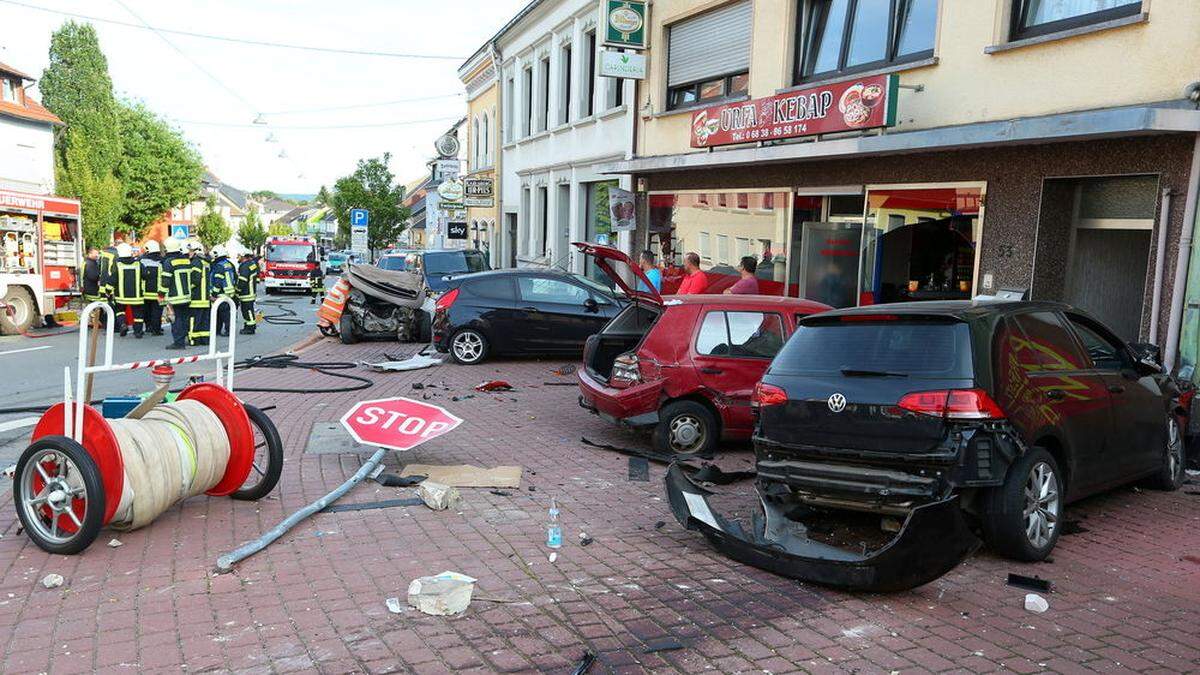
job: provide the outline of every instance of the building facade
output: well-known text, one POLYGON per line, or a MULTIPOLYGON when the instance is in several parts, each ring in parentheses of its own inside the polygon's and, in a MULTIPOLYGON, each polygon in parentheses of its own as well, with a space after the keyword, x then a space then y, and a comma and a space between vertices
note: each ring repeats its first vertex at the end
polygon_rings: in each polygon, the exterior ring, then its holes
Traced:
MULTIPOLYGON (((468 109, 465 180, 468 192, 478 192, 490 183, 491 187, 490 206, 468 206, 466 215, 468 226, 468 245, 486 253, 493 268, 510 266, 512 251, 516 249, 509 241, 507 249, 498 229, 500 220, 497 196, 497 165, 500 159, 498 131, 498 67, 490 42, 479 49, 459 70, 459 76, 465 86, 468 109)), ((481 203, 488 198, 467 193, 468 200, 473 197, 481 203)))
MULTIPOLYGON (((668 290, 685 253, 696 251, 716 284, 731 282, 742 257, 755 257, 761 292, 807 297, 836 306, 971 297, 1003 291, 1078 304, 1104 320, 1126 340, 1158 342, 1169 353, 1199 316, 1184 312, 1184 292, 1175 279, 1195 222, 1199 118, 1192 83, 1200 78, 1200 4, 1149 0, 1079 0, 1051 3, 1028 0, 848 2, 840 0, 657 0, 650 19, 649 77, 638 86, 636 158, 604 165, 602 171, 633 179, 640 197, 636 245, 662 254, 668 290)), ((1186 358, 1194 359, 1195 345, 1184 345, 1186 358)))
POLYGON ((0 188, 38 195, 52 195, 55 189, 54 162, 54 127, 62 125, 62 121, 27 94, 26 86, 34 82, 33 77, 0 62, 0 188))
POLYGON ((631 177, 603 174, 600 166, 631 157, 634 127, 633 82, 600 77, 597 67, 601 41, 597 39, 599 4, 593 0, 543 0, 531 3, 492 40, 501 62, 498 90, 502 149, 500 153, 500 213, 502 237, 516 248, 504 247, 507 265, 541 265, 591 273, 585 260, 569 243, 581 240, 618 245, 628 250, 632 240, 629 232, 611 232, 607 206, 607 192, 611 187, 630 188, 631 177))

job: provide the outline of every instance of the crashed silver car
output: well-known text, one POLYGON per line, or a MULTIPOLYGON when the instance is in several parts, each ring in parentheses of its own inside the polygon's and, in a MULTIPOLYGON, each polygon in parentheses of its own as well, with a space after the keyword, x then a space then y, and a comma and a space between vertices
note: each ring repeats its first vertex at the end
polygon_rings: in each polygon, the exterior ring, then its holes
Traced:
POLYGON ((344 344, 352 344, 365 339, 394 339, 403 342, 429 342, 431 335, 432 302, 422 274, 408 271, 389 271, 375 266, 349 264, 341 278, 328 292, 318 312, 318 327, 325 336, 339 336, 344 344))

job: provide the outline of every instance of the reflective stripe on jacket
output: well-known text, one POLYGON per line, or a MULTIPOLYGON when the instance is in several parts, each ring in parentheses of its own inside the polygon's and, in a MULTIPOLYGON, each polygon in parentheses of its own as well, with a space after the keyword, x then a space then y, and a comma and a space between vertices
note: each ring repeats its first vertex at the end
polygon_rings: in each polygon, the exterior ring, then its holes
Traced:
POLYGON ((188 303, 191 298, 191 281, 193 269, 192 262, 189 258, 180 253, 169 253, 164 258, 161 265, 160 286, 168 304, 177 305, 188 303))
POLYGON ((140 260, 142 267, 142 294, 145 299, 150 300, 157 300, 160 289, 160 281, 162 262, 161 255, 156 253, 149 253, 142 256, 140 260))
POLYGON ((213 294, 233 297, 236 292, 236 270, 232 262, 224 257, 214 260, 211 266, 210 281, 213 294))
POLYGON ((142 292, 142 267, 139 261, 132 258, 121 258, 114 261, 114 278, 113 295, 116 302, 127 305, 140 305, 144 303, 142 292))
POLYGON ((205 257, 198 256, 192 260, 192 275, 191 296, 189 305, 194 308, 205 308, 210 306, 211 302, 209 285, 211 262, 205 257))
POLYGON ((256 260, 249 259, 239 264, 237 272, 237 298, 244 301, 251 301, 256 300, 258 279, 260 269, 256 260))

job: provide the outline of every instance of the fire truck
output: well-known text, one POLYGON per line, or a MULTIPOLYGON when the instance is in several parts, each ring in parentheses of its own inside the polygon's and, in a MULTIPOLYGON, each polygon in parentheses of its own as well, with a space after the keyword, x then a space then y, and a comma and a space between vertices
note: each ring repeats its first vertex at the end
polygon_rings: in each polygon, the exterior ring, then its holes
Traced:
POLYGON ((0 190, 0 304, 0 333, 9 335, 22 333, 32 326, 40 326, 79 294, 83 252, 81 206, 78 200, 4 190, 0 190))
POLYGON ((315 239, 304 235, 270 236, 266 243, 262 277, 264 287, 268 295, 287 290, 295 290, 307 292, 310 290, 310 277, 315 269, 323 275, 321 250, 315 239))

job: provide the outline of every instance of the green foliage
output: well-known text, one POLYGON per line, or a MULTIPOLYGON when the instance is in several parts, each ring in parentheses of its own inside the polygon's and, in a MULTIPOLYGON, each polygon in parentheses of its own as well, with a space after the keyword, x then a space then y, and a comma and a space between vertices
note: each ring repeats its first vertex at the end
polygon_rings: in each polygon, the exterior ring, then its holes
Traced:
POLYGON ((149 226, 160 219, 170 209, 189 202, 198 193, 204 169, 199 153, 187 143, 181 134, 139 103, 122 103, 119 109, 120 128, 123 150, 116 174, 124 189, 124 207, 121 219, 123 224, 140 238, 149 226))
POLYGON ((258 190, 250 193, 251 197, 260 202, 269 199, 280 199, 278 193, 270 190, 258 190))
POLYGON ((322 185, 319 190, 314 200, 317 203, 323 205, 329 205, 330 201, 330 195, 326 187, 322 185))
POLYGON ((268 236, 286 236, 294 234, 292 227, 283 223, 277 222, 269 226, 268 231, 268 236))
POLYGON ((267 231, 263 226, 257 210, 250 210, 247 214, 237 233, 237 237, 242 246, 256 253, 258 253, 264 244, 268 235, 267 231))
POLYGON ((368 235, 369 248, 376 250, 392 246, 406 227, 406 221, 410 215, 409 209, 401 204, 404 197, 404 187, 394 183, 394 177, 388 166, 391 154, 385 153, 382 157, 359 160, 355 173, 337 180, 327 203, 336 215, 338 223, 337 241, 348 242, 350 238, 349 209, 362 208, 370 210, 370 221, 368 235))
POLYGON ((93 26, 68 21, 51 36, 49 63, 39 84, 44 104, 68 125, 56 135, 55 167, 59 193, 81 199, 83 206, 85 233, 89 240, 102 246, 107 244, 123 213, 121 202, 124 191, 115 175, 122 154, 119 114, 106 59, 100 49, 93 26))
POLYGON ((205 211, 196 221, 196 235, 206 249, 218 244, 225 244, 232 235, 231 229, 217 209, 217 199, 215 195, 209 195, 206 200, 205 211))

